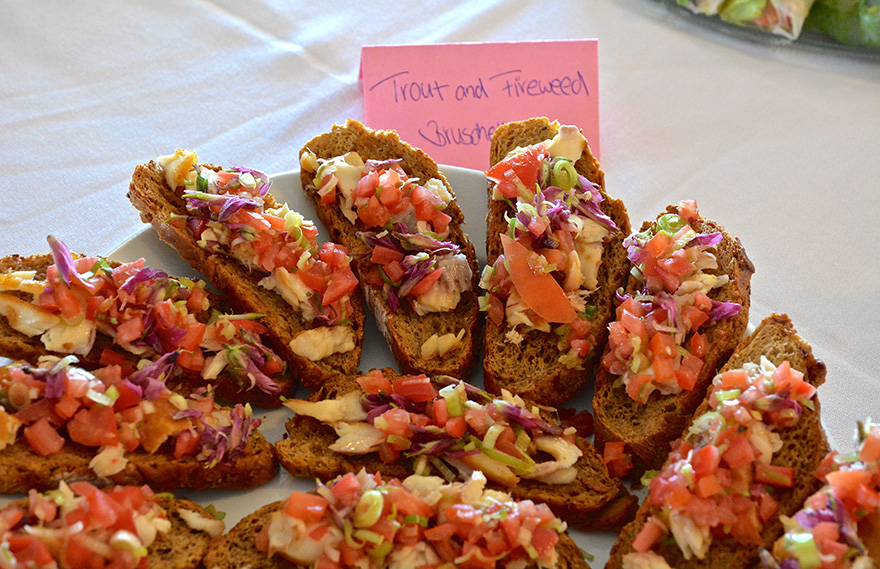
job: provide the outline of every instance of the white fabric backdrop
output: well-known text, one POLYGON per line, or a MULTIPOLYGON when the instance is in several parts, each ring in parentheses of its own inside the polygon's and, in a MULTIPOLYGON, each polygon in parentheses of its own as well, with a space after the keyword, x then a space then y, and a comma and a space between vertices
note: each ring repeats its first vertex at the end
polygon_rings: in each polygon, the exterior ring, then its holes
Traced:
POLYGON ((5 1, 0 31, 0 254, 47 252, 46 235, 53 232, 77 252, 106 253, 143 227, 125 195, 133 166, 179 147, 195 149, 204 161, 247 165, 271 173, 297 168, 296 153, 306 140, 349 117, 363 120, 363 103, 357 78, 361 45, 380 44, 599 38, 602 157, 609 192, 625 200, 635 227, 678 199, 697 198, 702 213, 717 220, 741 238, 757 270, 752 282, 752 322, 774 312, 786 312, 828 367, 828 382, 819 392, 831 439, 847 450, 856 419, 880 415, 880 377, 877 372, 880 264, 875 224, 880 216, 880 59, 774 41, 754 41, 722 33, 655 0, 600 0, 530 3, 513 0, 484 0, 464 3, 320 2, 167 0, 115 2, 5 1))

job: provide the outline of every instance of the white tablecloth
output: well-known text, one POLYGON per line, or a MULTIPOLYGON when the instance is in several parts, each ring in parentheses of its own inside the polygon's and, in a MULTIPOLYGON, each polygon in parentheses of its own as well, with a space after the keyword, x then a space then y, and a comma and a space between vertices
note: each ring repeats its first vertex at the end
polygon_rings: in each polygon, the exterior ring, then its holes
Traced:
MULTIPOLYGON (((840 51, 752 40, 722 33, 655 0, 593 0, 577 2, 526 3, 513 0, 485 0, 463 3, 326 2, 312 3, 271 0, 69 2, 65 1, 4 2, 0 24, 0 254, 47 253, 46 234, 53 233, 78 252, 106 253, 143 227, 125 195, 133 166, 179 147, 195 149, 206 162, 247 165, 271 173, 297 168, 296 153, 306 140, 349 117, 363 120, 363 101, 357 77, 361 45, 587 38, 599 38, 602 162, 609 192, 625 200, 635 226, 680 199, 696 198, 702 211, 740 237, 757 270, 752 281, 752 322, 774 312, 786 312, 828 368, 827 384, 818 392, 831 440, 848 450, 855 420, 880 414, 880 376, 877 372, 880 262, 874 225, 880 217, 880 60, 840 51)), ((280 476, 273 487, 282 493, 287 482, 280 476)))

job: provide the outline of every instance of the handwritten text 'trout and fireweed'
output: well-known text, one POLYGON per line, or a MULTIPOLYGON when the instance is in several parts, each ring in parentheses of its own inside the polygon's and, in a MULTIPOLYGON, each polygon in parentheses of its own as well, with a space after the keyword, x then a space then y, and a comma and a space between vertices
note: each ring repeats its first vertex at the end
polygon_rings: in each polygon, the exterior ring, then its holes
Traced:
MULTIPOLYGON (((483 78, 478 76, 470 83, 448 83, 438 79, 414 80, 411 71, 401 71, 383 78, 367 87, 374 96, 380 96, 383 104, 408 105, 429 101, 434 106, 448 103, 481 101, 491 104, 492 99, 529 99, 543 97, 559 97, 588 98, 590 94, 586 79, 579 70, 567 75, 548 77, 526 77, 520 69, 512 69, 483 78)), ((478 121, 467 125, 445 125, 431 116, 427 116, 418 130, 420 136, 427 142, 435 146, 460 145, 474 146, 490 139, 495 129, 506 120, 484 125, 478 121)))

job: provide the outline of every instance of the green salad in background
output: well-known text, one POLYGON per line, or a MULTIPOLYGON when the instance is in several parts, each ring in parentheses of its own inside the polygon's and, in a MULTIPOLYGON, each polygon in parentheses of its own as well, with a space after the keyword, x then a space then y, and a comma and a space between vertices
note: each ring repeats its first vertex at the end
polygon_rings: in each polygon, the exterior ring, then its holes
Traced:
POLYGON ((793 39, 798 38, 803 29, 821 32, 844 44, 875 49, 880 48, 880 0, 672 0, 678 4, 696 13, 717 17, 729 23, 758 29, 793 39))

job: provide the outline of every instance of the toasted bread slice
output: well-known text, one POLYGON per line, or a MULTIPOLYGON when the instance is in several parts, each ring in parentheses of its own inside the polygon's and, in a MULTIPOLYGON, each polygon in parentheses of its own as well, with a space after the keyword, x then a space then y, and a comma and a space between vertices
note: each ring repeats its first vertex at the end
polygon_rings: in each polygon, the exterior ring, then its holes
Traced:
MULTIPOLYGON (((307 322, 278 294, 269 291, 258 283, 263 278, 233 258, 201 248, 186 224, 187 208, 181 195, 187 191, 183 185, 170 189, 163 167, 153 161, 136 167, 129 188, 128 197, 139 211, 144 222, 152 224, 160 239, 174 248, 180 256, 228 298, 230 304, 239 311, 264 314, 260 322, 266 326, 271 347, 291 366, 293 375, 306 387, 313 389, 336 372, 353 373, 359 365, 363 340, 364 310, 358 295, 351 295, 352 313, 348 321, 356 342, 354 348, 348 351, 334 353, 317 361, 313 361, 296 353, 290 344, 301 333, 319 326, 317 321, 307 322)), ((277 206, 272 194, 263 196, 267 208, 277 206)), ((206 166, 217 171, 217 166, 206 166)))
POLYGON ((257 487, 270 481, 278 471, 272 446, 260 432, 256 432, 246 450, 232 460, 221 462, 212 467, 190 456, 175 458, 170 449, 151 454, 141 451, 126 454, 128 462, 123 471, 105 478, 97 475, 89 465, 96 453, 95 449, 67 441, 61 451, 47 457, 39 456, 25 444, 19 443, 0 450, 0 493, 7 494, 25 493, 31 488, 43 491, 57 486, 59 482, 87 481, 99 486, 111 484, 140 485, 148 484, 157 491, 168 491, 181 488, 194 489, 240 489, 257 487))
MULTIPOLYGON (((781 439, 781 448, 773 454, 772 464, 794 468, 794 487, 776 486, 772 495, 779 509, 763 526, 759 536, 764 548, 769 548, 784 530, 779 516, 790 516, 798 510, 805 499, 818 489, 822 483, 813 475, 829 450, 827 440, 820 421, 818 400, 813 399, 814 409, 803 406, 801 415, 793 426, 779 428, 775 431, 781 439)), ((765 356, 776 366, 787 360, 792 368, 803 373, 805 381, 815 387, 821 385, 825 378, 825 365, 814 357, 811 347, 799 336, 787 315, 773 314, 765 319, 751 336, 742 341, 721 371, 740 369, 746 362, 757 363, 765 356)), ((671 567, 684 568, 704 567, 709 568, 725 567, 731 569, 756 567, 762 544, 744 546, 731 536, 715 535, 704 559, 685 559, 678 545, 662 542, 654 546, 653 551, 661 555, 671 567)), ((641 506, 635 520, 624 527, 612 549, 606 569, 616 569, 623 566, 623 556, 633 551, 633 541, 650 517, 659 514, 660 508, 651 504, 646 500, 641 506)), ((707 399, 697 410, 693 418, 701 417, 710 407, 707 399)))
MULTIPOLYGON (((155 501, 163 510, 170 524, 169 530, 158 534, 155 540, 147 549, 146 554, 148 566, 172 569, 195 569, 201 566, 201 561, 207 553, 214 538, 207 531, 193 527, 185 518, 213 520, 212 516, 207 510, 197 503, 187 499, 162 496, 156 496, 155 501)), ((13 502, 13 506, 28 511, 28 498, 13 502)), ((55 485, 44 490, 54 490, 59 486, 55 485)), ((32 517, 34 525, 38 525, 36 518, 32 517)))
MULTIPOLYGON (((624 384, 603 365, 599 365, 594 386, 595 392, 592 402, 595 430, 595 445, 601 450, 608 441, 624 441, 633 459, 634 467, 630 474, 637 480, 646 469, 658 469, 665 461, 671 442, 678 437, 703 399, 717 371, 727 360, 745 333, 749 323, 750 293, 750 280, 755 268, 748 258, 739 239, 729 234, 726 229, 714 221, 701 216, 690 224, 697 233, 706 234, 719 232, 722 241, 709 250, 717 257, 718 269, 709 272, 730 277, 728 283, 711 291, 708 297, 715 301, 736 303, 742 306, 736 315, 705 324, 697 330, 708 339, 708 349, 692 389, 669 395, 653 392, 644 404, 630 397, 624 384)), ((639 278, 630 277, 625 292, 630 295, 640 295, 643 284, 639 278)), ((656 221, 642 224, 642 231, 656 228, 656 221)), ((667 213, 676 214, 677 208, 670 205, 658 218, 667 213)), ((612 347, 610 342, 606 347, 606 353, 612 347)))
POLYGON ((203 489, 211 488, 236 489, 256 487, 272 480, 278 469, 273 448, 258 429, 260 422, 242 405, 231 408, 218 405, 209 396, 195 395, 187 398, 169 390, 159 378, 163 368, 162 362, 143 368, 143 374, 122 375, 117 366, 108 366, 91 374, 63 359, 45 360, 36 365, 2 358, 0 391, 0 493, 22 493, 32 489, 42 491, 54 488, 61 482, 86 481, 98 486, 113 484, 136 485, 148 484, 158 492, 180 488, 203 489), (30 390, 26 396, 22 394, 23 388, 30 390))
POLYGON ((814 566, 829 561, 839 569, 867 569, 875 567, 880 558, 880 509, 874 497, 880 489, 880 482, 877 475, 880 470, 880 455, 876 452, 880 441, 880 426, 869 419, 865 422, 859 421, 855 435, 855 449, 852 453, 832 451, 815 474, 826 484, 818 492, 810 496, 785 526, 785 534, 776 541, 771 551, 761 551, 761 561, 766 569, 814 566), (824 522, 826 532, 813 537, 811 529, 824 522), (819 556, 833 551, 828 559, 819 556), (833 512, 833 518, 829 520, 828 512, 833 512))
MULTIPOLYGON (((573 526, 586 530, 604 530, 617 528, 630 519, 637 504, 637 498, 626 491, 620 481, 610 476, 600 456, 589 442, 578 436, 575 442, 583 454, 574 465, 578 472, 574 481, 563 484, 551 484, 523 478, 513 488, 502 488, 515 498, 547 503, 555 514, 573 526)), ((377 453, 358 455, 344 455, 328 449, 338 438, 333 428, 311 417, 297 415, 288 420, 286 437, 275 444, 276 454, 281 465, 293 475, 299 477, 329 479, 347 472, 356 472, 362 469, 401 479, 413 473, 414 459, 403 459, 387 464, 382 461, 377 453)), ((312 394, 309 400, 316 401, 336 398, 360 388, 354 377, 340 376, 312 394)), ((383 374, 390 378, 395 377, 394 371, 385 369, 383 374)), ((552 417, 546 416, 547 422, 553 422, 552 417)))
MULTIPOLYGON (((607 323, 614 313, 614 293, 626 283, 628 267, 626 253, 620 244, 630 231, 629 219, 624 203, 606 194, 604 186, 604 173, 587 145, 574 165, 577 172, 599 187, 604 199, 599 207, 620 229, 605 238, 595 291, 586 298, 586 304, 596 308, 589 320, 589 328, 586 338, 591 348, 578 366, 570 367, 560 361, 559 337, 553 332, 529 331, 518 345, 507 340, 507 319, 499 326, 487 319, 485 330, 483 369, 486 388, 496 393, 506 389, 543 404, 558 406, 570 398, 593 379, 593 370, 607 338, 607 323)), ((512 150, 552 139, 559 131, 560 125, 545 118, 535 118, 504 124, 496 129, 492 138, 490 162, 493 166, 503 160, 512 150)), ((500 235, 510 230, 504 214, 512 216, 516 213, 505 200, 492 199, 493 184, 490 180, 486 246, 489 266, 493 264, 502 251, 500 235)))
MULTIPOLYGON (((205 380, 200 372, 175 365, 175 374, 166 381, 170 389, 187 394, 198 388, 211 386, 219 399, 234 402, 247 402, 262 407, 278 407, 282 404, 278 394, 292 393, 296 384, 289 369, 273 374, 271 378, 277 385, 277 393, 266 392, 255 386, 243 383, 227 372, 222 372, 215 378, 205 380)), ((88 353, 77 355, 79 361, 77 365, 88 370, 93 370, 111 363, 119 363, 132 370, 137 369, 142 358, 157 359, 164 354, 152 352, 138 355, 126 350, 106 334, 100 332, 95 335, 94 345, 88 353)), ((39 335, 30 336, 18 331, 12 326, 8 314, 0 316, 0 356, 35 362, 43 355, 66 355, 66 353, 54 352, 46 348, 39 335)), ((0 259, 0 275, 18 271, 35 271, 34 280, 45 281, 48 268, 54 264, 53 255, 45 254, 26 257, 12 255, 0 259)), ((208 305, 196 317, 205 324, 215 310, 228 315, 231 311, 222 296, 208 292, 208 305)), ((8 291, 3 293, 30 303, 32 298, 30 294, 8 291)), ((119 267, 119 262, 104 259, 110 267, 119 267)))
POLYGON ((318 159, 328 160, 355 151, 363 161, 400 159, 399 165, 407 175, 423 185, 432 179, 439 180, 453 198, 442 211, 450 217, 448 235, 439 240, 455 244, 465 256, 471 273, 470 290, 463 291, 455 309, 419 315, 406 300, 396 312, 392 309, 380 285, 368 283, 365 277, 377 265, 370 260, 370 249, 358 234, 368 229, 359 218, 354 224, 342 214, 338 201, 323 204, 315 186, 315 172, 303 167, 301 171, 302 188, 315 204, 317 215, 334 241, 344 244, 352 254, 363 293, 380 329, 402 371, 409 373, 445 374, 460 377, 468 376, 473 365, 479 338, 479 312, 477 294, 478 269, 474 247, 464 232, 464 215, 455 200, 455 193, 434 161, 424 152, 402 141, 395 131, 375 131, 354 120, 348 120, 344 126, 334 125, 331 130, 308 141, 300 152, 300 157, 312 152, 318 159), (423 346, 432 336, 459 335, 463 330, 463 335, 449 350, 441 355, 427 351, 423 355, 423 346))
MULTIPOLYGON (((211 545, 211 550, 204 560, 205 569, 229 569, 247 566, 251 569, 292 569, 298 566, 278 555, 270 557, 266 553, 257 549, 256 536, 271 522, 272 514, 282 509, 285 501, 278 501, 264 506, 244 518, 227 533, 217 538, 211 545)), ((589 569, 583 552, 567 533, 561 533, 556 545, 557 561, 555 567, 559 569, 589 569)), ((524 569, 530 569, 536 565, 527 565, 524 569)), ((387 563, 382 567, 389 567, 387 563)), ((393 566, 406 566, 398 564, 393 566)))

